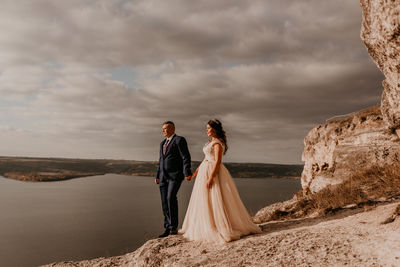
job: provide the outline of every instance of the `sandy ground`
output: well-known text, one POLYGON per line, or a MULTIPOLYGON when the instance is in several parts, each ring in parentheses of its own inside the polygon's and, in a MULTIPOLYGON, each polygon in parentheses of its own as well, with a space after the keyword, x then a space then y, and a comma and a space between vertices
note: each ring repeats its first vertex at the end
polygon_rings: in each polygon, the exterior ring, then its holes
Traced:
POLYGON ((271 222, 261 225, 263 233, 258 235, 248 236, 236 241, 221 245, 206 244, 199 242, 191 242, 186 240, 181 236, 171 236, 167 238, 150 240, 137 250, 121 256, 106 258, 101 258, 78 262, 63 262, 50 264, 45 266, 400 266, 400 217, 390 224, 380 224, 387 218, 391 216, 399 202, 381 205, 368 211, 361 209, 349 210, 329 217, 304 219, 280 222, 271 222))

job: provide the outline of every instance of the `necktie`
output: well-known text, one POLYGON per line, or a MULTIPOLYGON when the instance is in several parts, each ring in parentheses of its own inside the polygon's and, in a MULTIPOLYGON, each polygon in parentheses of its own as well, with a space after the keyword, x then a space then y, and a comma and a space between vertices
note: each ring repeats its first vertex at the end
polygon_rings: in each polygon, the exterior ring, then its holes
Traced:
POLYGON ((168 147, 169 139, 167 139, 163 146, 163 153, 165 156, 167 145, 168 147))

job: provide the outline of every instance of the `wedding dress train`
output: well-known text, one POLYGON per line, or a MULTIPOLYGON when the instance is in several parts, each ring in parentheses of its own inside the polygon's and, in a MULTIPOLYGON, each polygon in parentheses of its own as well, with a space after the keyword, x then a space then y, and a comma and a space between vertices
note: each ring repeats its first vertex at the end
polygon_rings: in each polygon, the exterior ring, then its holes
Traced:
POLYGON ((200 164, 188 207, 182 227, 179 232, 186 238, 190 240, 198 240, 215 243, 226 242, 233 240, 238 239, 242 236, 254 233, 260 233, 261 231, 259 227, 253 223, 246 209, 241 200, 233 180, 229 172, 221 162, 218 174, 214 178, 212 187, 209 190, 206 185, 207 180, 212 171, 215 162, 213 145, 217 142, 224 146, 221 141, 212 141, 204 146, 203 150, 205 157, 201 164, 200 164))

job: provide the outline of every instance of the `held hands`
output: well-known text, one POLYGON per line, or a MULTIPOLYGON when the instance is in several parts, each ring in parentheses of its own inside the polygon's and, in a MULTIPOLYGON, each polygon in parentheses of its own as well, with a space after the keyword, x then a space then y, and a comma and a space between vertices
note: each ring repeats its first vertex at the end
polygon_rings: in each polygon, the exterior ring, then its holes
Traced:
MULTIPOLYGON (((185 177, 185 179, 188 181, 192 181, 190 180, 194 177, 192 175, 190 176, 185 177)), ((155 184, 159 184, 159 179, 157 178, 155 178, 154 182, 155 184)))
POLYGON ((190 181, 197 176, 198 171, 198 167, 195 172, 193 174, 186 177, 184 178, 188 181, 190 181))

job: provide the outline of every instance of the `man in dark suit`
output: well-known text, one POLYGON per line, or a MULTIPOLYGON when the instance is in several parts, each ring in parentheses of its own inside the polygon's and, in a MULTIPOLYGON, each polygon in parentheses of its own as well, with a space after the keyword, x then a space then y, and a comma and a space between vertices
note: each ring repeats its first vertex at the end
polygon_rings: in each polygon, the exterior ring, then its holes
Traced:
POLYGON ((155 183, 159 184, 162 204, 162 208, 164 216, 164 224, 165 232, 158 237, 165 237, 171 234, 177 234, 178 220, 178 210, 177 193, 184 178, 190 180, 191 174, 191 158, 185 138, 175 134, 175 124, 171 121, 165 121, 162 127, 163 134, 166 138, 160 143, 160 155, 157 173, 155 179, 155 183))

